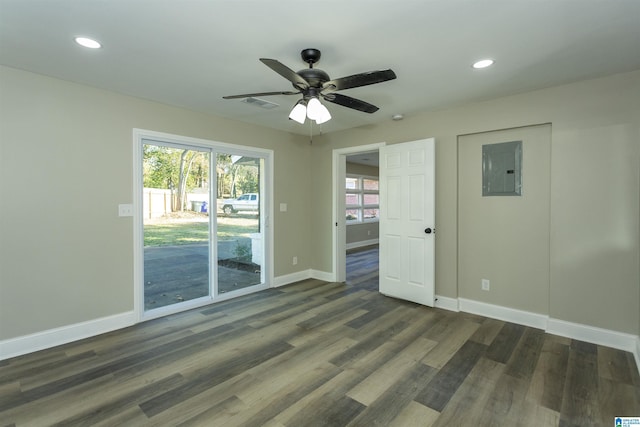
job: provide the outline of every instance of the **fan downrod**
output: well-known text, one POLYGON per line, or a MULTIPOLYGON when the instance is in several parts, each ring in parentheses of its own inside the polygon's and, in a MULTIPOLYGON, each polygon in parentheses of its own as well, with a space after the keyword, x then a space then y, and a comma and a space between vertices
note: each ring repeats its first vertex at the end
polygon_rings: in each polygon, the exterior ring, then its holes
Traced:
POLYGON ((302 59, 305 63, 308 63, 310 68, 312 68, 314 63, 316 63, 320 60, 321 54, 320 50, 312 48, 308 48, 301 51, 301 55, 302 59))

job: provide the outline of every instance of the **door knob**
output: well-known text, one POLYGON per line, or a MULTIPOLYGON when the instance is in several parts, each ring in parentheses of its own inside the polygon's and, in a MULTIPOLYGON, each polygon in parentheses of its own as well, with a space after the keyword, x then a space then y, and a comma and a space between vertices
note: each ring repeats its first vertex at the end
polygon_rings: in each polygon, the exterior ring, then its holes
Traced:
POLYGON ((425 231, 426 234, 431 234, 433 230, 430 228, 426 228, 425 231))

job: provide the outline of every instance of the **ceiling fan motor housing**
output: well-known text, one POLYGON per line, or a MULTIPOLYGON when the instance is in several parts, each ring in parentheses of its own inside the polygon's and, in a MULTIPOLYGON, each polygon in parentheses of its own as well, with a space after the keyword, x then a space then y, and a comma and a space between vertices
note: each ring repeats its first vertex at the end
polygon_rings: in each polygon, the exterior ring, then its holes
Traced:
MULTIPOLYGON (((310 87, 315 88, 321 88, 324 82, 329 81, 330 79, 329 75, 322 70, 313 68, 313 64, 317 63, 320 60, 321 54, 320 50, 312 48, 301 50, 301 56, 304 62, 309 63, 309 68, 298 71, 297 74, 307 81, 310 87)), ((296 87, 295 83, 293 87, 296 87)))
POLYGON ((329 76, 327 73, 319 69, 309 68, 298 71, 298 74, 307 81, 310 87, 318 88, 322 87, 323 83, 330 80, 329 76))

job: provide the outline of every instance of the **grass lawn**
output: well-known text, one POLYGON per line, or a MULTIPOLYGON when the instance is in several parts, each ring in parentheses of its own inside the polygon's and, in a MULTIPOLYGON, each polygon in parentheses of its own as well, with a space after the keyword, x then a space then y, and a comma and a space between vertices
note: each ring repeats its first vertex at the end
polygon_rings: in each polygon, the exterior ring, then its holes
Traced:
MULTIPOLYGON (((206 219, 204 220, 200 219, 195 221, 187 221, 157 220, 144 224, 144 246, 186 245, 191 244, 207 243, 209 240, 209 225, 206 219)), ((217 233, 219 240, 229 240, 239 236, 248 237, 253 233, 258 232, 258 219, 254 216, 249 218, 238 216, 236 217, 219 217, 217 223, 217 233)))

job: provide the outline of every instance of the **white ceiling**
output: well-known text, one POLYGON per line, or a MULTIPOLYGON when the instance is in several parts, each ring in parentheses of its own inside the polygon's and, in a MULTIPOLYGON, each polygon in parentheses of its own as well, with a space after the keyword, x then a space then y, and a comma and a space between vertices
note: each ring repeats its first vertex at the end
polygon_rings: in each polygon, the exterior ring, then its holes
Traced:
POLYGON ((347 156, 346 159, 347 162, 377 167, 379 166, 379 154, 378 150, 373 152, 367 152, 352 154, 347 156))
POLYGON ((334 131, 391 120, 393 114, 413 114, 606 75, 640 69, 640 0, 58 0, 0 0, 0 64, 263 126, 303 134, 334 131), (396 80, 340 92, 381 107, 377 113, 368 114, 327 103, 334 119, 314 129, 288 120, 288 113, 299 97, 278 95, 263 98, 280 106, 267 110, 237 100, 222 100, 223 95, 268 91, 293 90, 289 82, 260 62, 259 57, 276 59, 295 71, 306 67, 299 54, 303 48, 319 48, 323 55, 316 67, 325 70, 332 79, 366 71, 392 68, 398 76, 396 80), (77 34, 96 38, 105 46, 96 52, 79 47, 72 40, 77 34), (497 61, 490 69, 473 70, 470 63, 487 56, 497 61))

